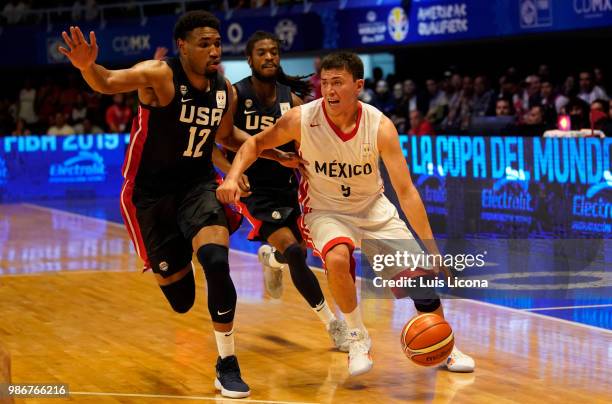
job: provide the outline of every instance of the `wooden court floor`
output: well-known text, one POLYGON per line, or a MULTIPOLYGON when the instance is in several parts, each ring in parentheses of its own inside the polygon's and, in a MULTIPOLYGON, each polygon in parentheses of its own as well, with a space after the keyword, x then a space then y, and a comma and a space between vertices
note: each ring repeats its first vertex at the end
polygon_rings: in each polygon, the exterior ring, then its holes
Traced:
MULTIPOLYGON (((206 306, 206 295, 201 268, 196 266, 197 302, 189 314, 174 314, 149 273, 141 274, 125 231, 120 225, 77 215, 24 205, 0 205, 0 343, 11 353, 13 383, 68 383, 72 395, 66 399, 28 399, 15 402, 44 403, 67 401, 90 403, 146 403, 231 402, 216 394, 213 385, 216 350, 206 306)), ((237 351, 244 377, 251 387, 251 398, 240 401, 286 403, 389 403, 412 402, 443 403, 570 403, 603 403, 612 401, 612 332, 468 300, 445 300, 446 314, 456 334, 459 348, 475 357, 477 368, 473 374, 454 374, 441 369, 416 367, 403 357, 398 339, 401 326, 415 313, 410 301, 372 300, 362 302, 362 309, 373 340, 374 371, 356 378, 348 378, 346 354, 333 350, 321 324, 285 276, 285 292, 280 302, 265 297, 262 272, 253 255, 232 250, 230 262, 239 297, 237 313, 237 351)), ((331 296, 322 272, 317 273, 327 298, 331 296)))

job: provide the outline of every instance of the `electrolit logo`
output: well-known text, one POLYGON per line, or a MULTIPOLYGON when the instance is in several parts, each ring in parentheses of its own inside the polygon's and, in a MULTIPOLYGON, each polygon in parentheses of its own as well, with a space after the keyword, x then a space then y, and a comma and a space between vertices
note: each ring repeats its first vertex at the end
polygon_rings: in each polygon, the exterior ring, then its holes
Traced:
POLYGON ((513 170, 511 167, 506 167, 506 176, 498 180, 494 183, 492 188, 483 188, 481 199, 483 209, 492 209, 525 212, 533 212, 532 196, 528 193, 529 179, 529 174, 522 171, 513 170))
POLYGON ((603 179, 601 182, 594 184, 587 190, 586 195, 587 198, 591 198, 601 191, 608 189, 612 189, 612 173, 607 170, 603 172, 603 179))
POLYGON ((447 212, 445 204, 447 199, 446 184, 443 167, 439 166, 434 168, 434 165, 430 163, 427 167, 427 174, 419 176, 419 178, 415 181, 415 185, 419 191, 422 198, 426 205, 427 212, 430 214, 435 214, 446 215, 447 212))
POLYGON ((51 164, 49 171, 49 183, 55 183, 84 182, 103 182, 106 175, 104 161, 102 156, 95 152, 80 151, 77 156, 68 159, 60 164, 51 164))
POLYGON ((7 166, 5 161, 0 156, 0 185, 4 184, 7 182, 8 176, 8 171, 7 166))

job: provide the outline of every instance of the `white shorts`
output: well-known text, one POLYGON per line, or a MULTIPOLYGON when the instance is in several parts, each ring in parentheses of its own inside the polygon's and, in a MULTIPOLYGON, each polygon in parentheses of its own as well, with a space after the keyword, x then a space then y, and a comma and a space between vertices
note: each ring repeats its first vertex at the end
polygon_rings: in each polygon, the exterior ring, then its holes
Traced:
MULTIPOLYGON (((367 210, 350 215, 327 211, 318 211, 314 210, 302 216, 300 223, 303 237, 309 247, 313 249, 314 253, 324 261, 325 256, 330 249, 340 244, 347 244, 351 252, 356 248, 362 248, 362 240, 368 239, 377 240, 401 240, 402 249, 411 251, 416 254, 422 250, 405 223, 400 219, 396 207, 382 194, 367 210)), ((384 248, 388 254, 398 248, 397 243, 389 242, 384 248)))

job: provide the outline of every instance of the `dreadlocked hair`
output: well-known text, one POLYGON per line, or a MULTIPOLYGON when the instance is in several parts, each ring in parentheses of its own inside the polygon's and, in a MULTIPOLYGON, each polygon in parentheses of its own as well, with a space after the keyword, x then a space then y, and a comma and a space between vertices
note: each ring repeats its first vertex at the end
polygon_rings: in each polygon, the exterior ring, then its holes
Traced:
MULTIPOLYGON (((280 83, 289 87, 293 93, 295 93, 299 98, 303 98, 311 94, 312 90, 312 85, 306 79, 313 75, 312 74, 304 76, 287 76, 279 65, 276 80, 280 83)), ((255 44, 259 41, 267 39, 271 40, 275 42, 280 53, 281 46, 281 42, 278 36, 272 33, 260 30, 251 35, 246 44, 245 52, 247 57, 251 56, 254 49, 255 44)))
POLYGON ((286 75, 280 65, 277 73, 277 78, 276 78, 278 82, 287 86, 290 87, 291 91, 297 95, 298 97, 302 99, 311 94, 312 90, 312 86, 310 82, 304 79, 308 79, 312 74, 307 75, 303 76, 292 76, 286 75))

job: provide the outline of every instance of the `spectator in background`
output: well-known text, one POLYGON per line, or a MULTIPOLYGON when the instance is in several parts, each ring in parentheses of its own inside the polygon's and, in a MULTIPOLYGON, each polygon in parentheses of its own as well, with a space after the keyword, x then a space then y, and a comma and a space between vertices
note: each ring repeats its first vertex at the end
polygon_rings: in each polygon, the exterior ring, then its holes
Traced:
POLYGON ((372 83, 370 79, 365 79, 364 84, 364 86, 361 92, 358 97, 359 100, 365 103, 370 104, 374 101, 375 97, 375 94, 372 83))
MULTIPOLYGON (((59 106, 60 89, 54 81, 52 77, 46 76, 45 84, 40 87, 37 92, 37 98, 36 103, 39 120, 43 125, 48 125, 59 106)), ((42 126, 41 132, 47 128, 47 126, 42 126)))
POLYGON ((312 96, 311 100, 318 99, 322 97, 321 88, 321 78, 320 74, 321 70, 321 59, 318 55, 314 58, 313 65, 316 72, 308 79, 312 87, 312 96))
POLYGON ((605 82, 603 70, 601 67, 596 67, 593 69, 594 77, 594 81, 595 85, 601 88, 607 93, 605 85, 605 82))
POLYGON ((55 121, 54 125, 50 126, 46 134, 53 135, 70 135, 75 134, 74 128, 66 123, 66 118, 63 112, 58 112, 55 116, 55 121))
POLYGON ((605 91, 602 87, 595 85, 593 79, 593 74, 589 70, 584 70, 579 73, 579 92, 578 97, 584 101, 589 104, 598 99, 608 100, 609 98, 605 91))
POLYGON ((381 67, 374 67, 372 71, 372 77, 373 83, 377 83, 381 80, 383 80, 383 77, 384 73, 381 67))
POLYGON ((81 123, 74 125, 74 129, 75 133, 80 134, 99 134, 104 133, 103 129, 96 125, 92 123, 91 119, 89 117, 85 117, 81 123))
POLYGON ((80 93, 76 76, 71 73, 68 77, 68 82, 61 91, 59 99, 59 109, 63 112, 68 116, 70 115, 80 93))
POLYGON ((550 69, 548 65, 546 64, 541 64, 538 69, 538 75, 540 78, 542 82, 551 80, 550 73, 550 69))
POLYGON ((106 123, 108 128, 111 133, 121 133, 125 131, 131 119, 132 114, 130 108, 125 105, 124 94, 115 94, 113 97, 113 105, 109 106, 106 112, 106 123))
POLYGON ((72 108, 70 115, 70 121, 73 126, 80 123, 84 120, 87 115, 88 109, 87 111, 87 106, 85 103, 83 95, 79 93, 77 96, 75 103, 72 108))
POLYGON ((521 99, 522 105, 521 111, 530 111, 533 106, 537 105, 541 105, 541 100, 540 96, 541 88, 541 80, 539 76, 535 75, 529 75, 525 80, 525 88, 523 91, 521 99))
MULTIPOLYGON (((449 106, 449 110, 454 105, 458 104, 461 98, 462 80, 462 76, 456 73, 452 74, 446 86, 445 91, 447 95, 449 106)), ((450 72, 446 72, 445 75, 450 74, 450 72)))
POLYGON ((472 78, 466 75, 463 78, 462 88, 458 102, 450 108, 448 114, 442 123, 442 128, 446 131, 463 131, 467 130, 470 124, 470 121, 473 108, 474 98, 474 83, 472 78))
POLYGON ((422 114, 426 114, 429 108, 429 103, 426 97, 419 92, 417 87, 414 81, 410 79, 406 79, 402 84, 403 88, 404 98, 402 102, 406 107, 404 114, 408 117, 410 112, 416 110, 420 111, 422 114))
POLYGON ((27 125, 35 124, 38 120, 35 110, 36 94, 36 89, 32 87, 32 82, 30 79, 26 79, 23 87, 20 91, 18 99, 17 114, 17 119, 23 119, 27 125))
POLYGON ((441 123, 445 116, 448 110, 448 100, 443 90, 439 88, 438 82, 431 78, 426 81, 426 86, 429 97, 429 108, 426 116, 428 121, 435 125, 441 123))
POLYGON ((425 118, 424 118, 422 113, 418 110, 410 111, 410 128, 409 135, 435 135, 434 129, 430 122, 425 118))
POLYGON ((399 133, 406 133, 407 123, 407 118, 406 111, 407 113, 407 108, 404 102, 404 96, 402 82, 394 84, 392 93, 393 99, 393 109, 390 114, 390 119, 394 124, 399 133))
POLYGON ((570 116, 571 126, 571 130, 578 130, 590 127, 589 117, 588 116, 589 104, 585 103, 581 98, 577 97, 572 97, 569 101, 565 108, 565 113, 570 116))
POLYGON ((28 129, 26 124, 24 120, 20 118, 17 119, 17 120, 15 129, 12 131, 12 135, 31 135, 31 131, 28 129))
POLYGON ((390 115, 394 108, 394 102, 392 96, 389 91, 388 83, 384 80, 379 80, 376 84, 374 99, 372 103, 375 107, 381 111, 386 115, 390 115))
POLYGON ((608 115, 608 107, 609 101, 599 99, 592 102, 590 106, 590 117, 591 125, 594 129, 598 129, 603 131, 607 135, 610 130, 610 124, 611 122, 608 115))
POLYGON ((508 99, 506 98, 501 98, 496 101, 495 111, 495 115, 499 117, 500 116, 513 116, 515 113, 512 102, 508 99))
POLYGON ((479 75, 474 81, 474 98, 473 103, 472 116, 477 116, 479 117, 487 115, 494 115, 494 95, 493 91, 489 89, 488 81, 485 76, 479 75))
POLYGON ((525 119, 524 123, 519 126, 520 131, 519 135, 524 136, 542 136, 548 128, 547 124, 545 120, 545 113, 544 108, 540 105, 535 105, 530 108, 529 112, 525 115, 525 119))

